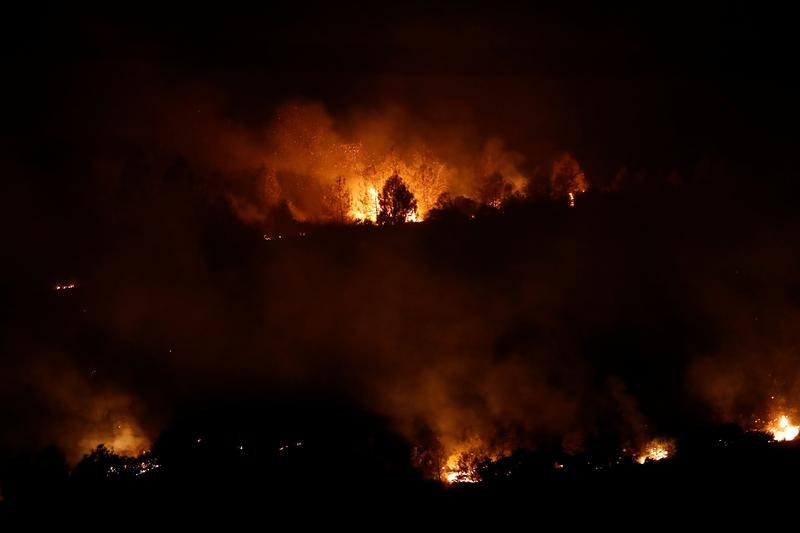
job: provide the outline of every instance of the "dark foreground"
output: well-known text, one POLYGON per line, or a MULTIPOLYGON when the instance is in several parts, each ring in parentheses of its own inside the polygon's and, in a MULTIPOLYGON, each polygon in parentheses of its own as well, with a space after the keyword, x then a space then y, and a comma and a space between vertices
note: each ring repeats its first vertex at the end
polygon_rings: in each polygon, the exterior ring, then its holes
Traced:
POLYGON ((638 465, 631 457, 585 453, 569 455, 555 449, 534 452, 521 449, 505 459, 480 466, 481 482, 448 485, 422 478, 418 471, 409 468, 392 442, 376 440, 375 435, 367 442, 308 441, 268 453, 262 441, 243 451, 212 435, 207 442, 189 444, 189 439, 164 440, 150 454, 133 460, 98 449, 70 472, 56 449, 48 449, 32 456, 18 456, 4 465, 2 519, 32 523, 54 519, 90 523, 100 520, 156 521, 167 517, 193 522, 210 518, 290 522, 299 527, 320 522, 382 524, 371 520, 431 520, 461 527, 480 517, 501 520, 515 518, 555 520, 566 524, 587 521, 635 526, 640 521, 709 520, 720 523, 742 519, 758 519, 775 524, 792 523, 792 500, 800 469, 800 442, 776 443, 766 435, 725 426, 678 441, 679 450, 673 458, 638 465))

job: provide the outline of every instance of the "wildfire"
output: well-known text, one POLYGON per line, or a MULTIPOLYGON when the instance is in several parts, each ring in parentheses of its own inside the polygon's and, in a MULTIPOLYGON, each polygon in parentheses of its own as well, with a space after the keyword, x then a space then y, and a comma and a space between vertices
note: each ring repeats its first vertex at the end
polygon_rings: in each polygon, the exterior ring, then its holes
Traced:
POLYGON ((479 467, 487 462, 493 462, 509 454, 510 450, 489 446, 479 437, 475 435, 446 447, 444 454, 439 456, 445 460, 439 463, 438 479, 448 485, 464 483, 477 483, 481 481, 479 467))
MULTIPOLYGON (((254 202, 234 194, 231 200, 236 211, 246 220, 255 221, 264 218, 260 210, 271 208, 284 199, 297 220, 349 222, 377 221, 378 197, 387 179, 395 175, 400 177, 416 201, 417 215, 408 217, 407 222, 418 222, 427 218, 443 193, 498 207, 512 196, 525 195, 529 178, 520 171, 521 155, 508 148, 498 138, 490 138, 478 145, 462 147, 461 138, 428 140, 416 135, 417 128, 393 112, 375 114, 366 119, 338 126, 322 105, 289 103, 280 107, 268 135, 270 152, 263 177, 263 201, 254 202)), ((567 192, 580 193, 586 188, 586 179, 580 167, 570 154, 558 154, 550 176, 554 198, 566 197, 567 192)))
POLYGON ((349 190, 351 208, 349 212, 350 218, 354 220, 368 221, 375 222, 380 209, 379 200, 379 192, 375 186, 369 185, 366 190, 365 194, 360 195, 357 189, 349 190))
POLYGON ((643 464, 649 460, 654 461, 658 461, 669 458, 670 456, 674 454, 675 448, 674 440, 654 439, 648 443, 638 455, 637 454, 636 460, 639 464, 643 464))
POLYGON ((73 289, 77 287, 77 284, 73 282, 68 282, 70 283, 58 284, 54 285, 54 290, 58 291, 69 290, 73 289))
POLYGON ((787 415, 781 415, 768 424, 766 431, 771 434, 774 441, 793 441, 800 433, 800 425, 793 425, 787 415))

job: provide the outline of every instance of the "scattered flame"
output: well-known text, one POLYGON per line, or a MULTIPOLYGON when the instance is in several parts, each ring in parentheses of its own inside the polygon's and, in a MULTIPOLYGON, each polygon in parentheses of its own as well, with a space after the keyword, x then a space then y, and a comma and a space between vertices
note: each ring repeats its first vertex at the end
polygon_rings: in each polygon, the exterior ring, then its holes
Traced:
POLYGON ((156 458, 150 457, 146 454, 142 454, 136 457, 132 457, 122 456, 120 464, 115 464, 108 467, 106 471, 106 477, 112 477, 130 475, 137 477, 144 476, 158 471, 163 467, 156 458))
POLYGON ((774 420, 766 427, 766 431, 771 434, 774 441, 793 441, 800 433, 800 425, 793 425, 786 415, 780 415, 777 419, 774 420))
POLYGON ((674 454, 675 448, 675 444, 673 440, 659 439, 654 439, 645 446, 636 457, 636 461, 640 464, 644 464, 647 460, 658 461, 669 458, 674 454))
POLYGON ((68 282, 70 283, 57 284, 54 286, 54 290, 59 291, 65 290, 69 290, 73 289, 77 287, 77 284, 73 282, 68 282))

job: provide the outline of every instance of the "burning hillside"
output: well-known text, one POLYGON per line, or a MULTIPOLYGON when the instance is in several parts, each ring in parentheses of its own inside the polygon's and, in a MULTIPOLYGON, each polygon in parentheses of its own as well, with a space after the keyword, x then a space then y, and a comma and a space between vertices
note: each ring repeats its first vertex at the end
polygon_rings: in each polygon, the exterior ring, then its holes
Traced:
POLYGON ((659 9, 654 17, 640 9, 522 5, 312 4, 262 5, 266 13, 190 10, 88 15, 48 8, 8 25, 7 99, 0 189, 4 258, 0 266, 0 497, 16 502, 89 501, 98 493, 141 510, 149 506, 125 493, 183 495, 192 503, 249 494, 266 506, 265 489, 302 503, 347 485, 453 498, 540 490, 581 510, 578 493, 615 495, 614 507, 636 508, 623 493, 676 481, 697 487, 745 474, 754 490, 794 477, 800 436, 800 270, 795 243, 800 230, 795 154, 797 91, 788 84, 792 31, 742 5, 659 9))
POLYGON ((284 201, 294 218, 302 221, 357 222, 381 222, 378 218, 392 191, 386 189, 392 177, 399 178, 413 198, 414 206, 404 218, 404 223, 424 220, 431 210, 443 207, 450 198, 464 198, 477 204, 497 208, 512 197, 524 197, 532 190, 530 183, 533 178, 546 185, 552 196, 574 205, 576 195, 586 192, 588 183, 579 163, 567 152, 558 153, 549 165, 538 167, 504 145, 500 139, 494 138, 470 146, 457 137, 428 139, 421 133, 425 130, 407 116, 392 110, 359 116, 343 128, 319 104, 288 104, 281 107, 261 149, 263 170, 256 173, 257 187, 246 195, 231 193, 231 203, 246 221, 267 221, 270 209, 284 201), (529 175, 523 172, 522 167, 530 168, 529 175))

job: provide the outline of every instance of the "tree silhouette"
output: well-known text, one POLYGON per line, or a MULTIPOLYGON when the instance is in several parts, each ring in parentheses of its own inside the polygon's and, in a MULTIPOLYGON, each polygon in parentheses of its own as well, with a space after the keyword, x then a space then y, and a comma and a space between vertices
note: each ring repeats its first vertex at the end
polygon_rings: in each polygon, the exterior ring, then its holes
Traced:
POLYGON ((445 192, 440 194, 434 206, 425 217, 429 220, 448 220, 452 221, 473 219, 479 212, 482 205, 472 199, 462 196, 451 197, 449 193, 445 192))
POLYGON ((511 184, 506 182, 502 174, 496 172, 488 176, 484 177, 481 184, 478 192, 481 203, 496 208, 501 207, 503 201, 513 193, 511 184))
POLYGON ((74 474, 77 478, 91 480, 100 480, 106 478, 110 472, 114 472, 117 468, 121 470, 122 458, 103 444, 99 444, 90 454, 85 455, 76 467, 74 474))
POLYGON ((378 225, 394 225, 403 223, 408 221, 417 213, 417 202, 413 194, 408 188, 399 175, 393 174, 386 182, 379 196, 379 210, 377 218, 378 225))

